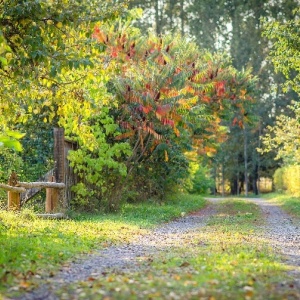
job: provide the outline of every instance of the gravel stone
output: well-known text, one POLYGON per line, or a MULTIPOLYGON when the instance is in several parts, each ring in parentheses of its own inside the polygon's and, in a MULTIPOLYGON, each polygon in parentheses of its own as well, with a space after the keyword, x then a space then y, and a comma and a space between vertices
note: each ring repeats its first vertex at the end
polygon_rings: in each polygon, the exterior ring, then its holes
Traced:
MULTIPOLYGON (((105 275, 111 272, 130 272, 138 270, 140 266, 139 262, 143 260, 151 260, 151 256, 160 251, 168 251, 172 246, 180 245, 186 234, 191 233, 206 225, 208 218, 215 214, 214 206, 210 204, 206 208, 158 227, 148 234, 138 236, 130 243, 124 245, 108 247, 107 249, 97 251, 94 253, 72 263, 68 267, 63 267, 59 273, 53 277, 48 279, 49 283, 32 292, 26 294, 16 299, 29 300, 59 300, 53 293, 56 289, 69 283, 86 280, 91 277, 97 278, 105 275)), ((300 225, 299 221, 294 220, 277 206, 271 202, 258 198, 253 198, 248 200, 260 205, 267 224, 263 226, 264 237, 277 252, 285 257, 285 263, 292 266, 292 271, 288 273, 294 278, 294 284, 300 287, 300 234, 299 229, 300 225)), ((215 203, 225 198, 207 198, 211 203, 215 203)))

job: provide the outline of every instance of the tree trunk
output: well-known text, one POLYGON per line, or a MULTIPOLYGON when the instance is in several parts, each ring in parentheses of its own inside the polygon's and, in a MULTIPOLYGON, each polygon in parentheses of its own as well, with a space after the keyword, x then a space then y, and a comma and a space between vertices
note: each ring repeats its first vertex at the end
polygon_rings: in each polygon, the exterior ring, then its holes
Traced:
POLYGON ((248 196, 248 166, 247 159, 248 161, 247 144, 247 137, 246 126, 244 129, 244 172, 245 188, 245 196, 248 196))
POLYGON ((239 182, 239 174, 237 174, 236 182, 237 186, 237 195, 238 197, 240 193, 239 182))
POLYGON ((156 0, 155 3, 155 23, 156 23, 155 25, 156 33, 159 35, 161 31, 160 25, 159 10, 159 0, 156 0))
POLYGON ((182 0, 180 0, 180 11, 181 27, 181 34, 183 37, 184 33, 184 1, 182 0))
POLYGON ((226 196, 225 195, 225 185, 224 170, 224 164, 222 164, 222 197, 226 196))
MULTIPOLYGON (((65 154, 64 143, 65 145, 64 136, 64 129, 62 128, 54 128, 54 171, 55 181, 58 183, 64 183, 65 181, 65 154)), ((59 204, 63 207, 61 208, 66 209, 68 207, 68 203, 66 203, 65 197, 65 193, 62 189, 59 192, 59 204)))

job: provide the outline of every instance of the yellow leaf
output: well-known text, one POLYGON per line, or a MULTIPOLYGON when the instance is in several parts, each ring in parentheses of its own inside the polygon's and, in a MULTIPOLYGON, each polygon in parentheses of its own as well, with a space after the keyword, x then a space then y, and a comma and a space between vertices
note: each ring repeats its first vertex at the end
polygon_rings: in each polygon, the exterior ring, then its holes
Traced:
POLYGON ((12 57, 12 53, 8 52, 8 54, 7 52, 5 56, 7 60, 10 60, 12 57))
POLYGON ((112 277, 108 277, 107 280, 107 282, 114 282, 116 280, 112 277))
POLYGON ((175 126, 174 128, 174 132, 177 137, 181 136, 180 135, 180 132, 175 126))
POLYGON ((165 155, 165 161, 168 162, 168 160, 169 160, 167 151, 166 150, 164 151, 165 155))
POLYGON ((26 281, 21 281, 19 285, 21 288, 27 289, 30 285, 30 283, 26 281))
POLYGON ((59 28, 62 28, 63 24, 60 22, 59 22, 55 25, 59 28))
POLYGON ((47 123, 47 119, 46 116, 43 120, 44 123, 47 123))
POLYGON ((48 100, 44 102, 44 106, 50 106, 51 105, 51 101, 48 100))

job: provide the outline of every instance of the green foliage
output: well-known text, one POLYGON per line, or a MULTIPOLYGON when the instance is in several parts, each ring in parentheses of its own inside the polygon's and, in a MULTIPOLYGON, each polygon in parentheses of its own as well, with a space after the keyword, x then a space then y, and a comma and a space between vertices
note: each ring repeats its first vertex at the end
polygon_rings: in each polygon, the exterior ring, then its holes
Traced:
POLYGON ((265 152, 276 151, 276 155, 275 159, 281 159, 287 164, 300 164, 300 150, 299 152, 300 144, 300 107, 299 103, 294 103, 294 106, 290 106, 290 109, 295 113, 292 117, 284 115, 277 117, 275 125, 273 127, 269 126, 268 131, 262 139, 263 148, 259 151, 263 153, 265 152))
POLYGON ((125 182, 146 198, 153 196, 162 198, 164 193, 183 183, 188 174, 188 162, 183 153, 197 147, 199 154, 214 155, 216 144, 227 134, 220 122, 226 120, 240 126, 249 121, 246 113, 253 102, 251 95, 255 81, 250 71, 239 72, 231 67, 231 63, 227 56, 221 53, 212 54, 197 47, 194 43, 179 35, 158 36, 152 33, 143 35, 129 23, 118 23, 103 24, 95 28, 93 36, 100 44, 106 46, 106 61, 110 61, 110 65, 116 67, 118 71, 112 79, 110 87, 117 97, 118 107, 113 110, 116 121, 120 126, 121 135, 116 138, 127 141, 133 150, 126 163, 129 175, 125 182))
POLYGON ((21 169, 23 163, 22 159, 19 154, 14 151, 14 150, 7 148, 0 148, 0 182, 7 182, 10 175, 12 171, 16 171, 21 169))
POLYGON ((285 166, 277 170, 276 171, 274 175, 274 181, 276 189, 276 191, 281 192, 279 191, 284 191, 291 195, 296 197, 300 197, 300 165, 285 165, 285 166))
POLYGON ((286 22, 272 21, 264 20, 264 30, 263 34, 272 41, 272 49, 269 56, 274 65, 276 71, 283 73, 286 79, 285 86, 286 91, 291 88, 300 95, 300 50, 300 36, 299 38, 300 21, 299 17, 300 13, 300 8, 294 10, 295 18, 286 22))
POLYGON ((283 166, 282 168, 276 169, 276 170, 273 176, 274 182, 275 187, 276 191, 281 192, 285 190, 286 190, 286 186, 284 184, 284 177, 285 169, 283 166))
POLYGON ((109 110, 103 107, 97 116, 92 116, 86 120, 86 127, 89 123, 89 139, 81 135, 73 137, 73 140, 77 142, 79 149, 74 151, 70 151, 69 156, 70 163, 81 182, 73 187, 73 191, 76 192, 76 197, 73 201, 73 205, 89 210, 100 209, 101 205, 109 209, 110 201, 110 192, 113 187, 114 181, 120 176, 125 177, 127 172, 125 164, 122 162, 121 157, 126 157, 131 153, 129 144, 125 143, 110 143, 117 135, 117 126, 109 115, 109 110))
MULTIPOLYGON (((125 144, 114 145, 105 143, 104 135, 113 137, 113 132, 116 128, 109 119, 102 118, 101 111, 103 106, 112 106, 112 98, 107 92, 105 85, 109 77, 109 71, 98 61, 104 48, 95 44, 92 38, 92 30, 96 22, 104 22, 108 19, 115 19, 126 8, 126 1, 81 1, 77 0, 49 1, 32 0, 24 1, 5 1, 1 2, 0 15, 0 76, 2 83, 0 89, 0 122, 10 128, 23 130, 27 133, 27 137, 24 141, 24 164, 21 170, 27 175, 27 179, 35 180, 46 171, 54 167, 51 160, 53 140, 52 135, 52 126, 62 126, 73 141, 77 142, 83 148, 77 153, 78 166, 73 156, 72 162, 79 175, 88 174, 86 182, 98 189, 101 184, 101 165, 106 165, 101 159, 107 159, 108 170, 118 170, 115 172, 125 174, 125 168, 121 163, 119 167, 113 157, 118 158, 129 149, 125 144), (102 122, 101 129, 97 129, 97 115, 102 122), (97 155, 101 156, 98 161, 97 155)), ((92 197, 93 193, 87 193, 77 187, 78 191, 88 199, 92 197)))
POLYGON ((20 133, 16 131, 9 131, 7 130, 3 132, 0 131, 0 148, 4 148, 2 147, 13 149, 20 152, 21 150, 22 152, 22 146, 19 140, 19 139, 23 138, 25 134, 20 133))
MULTIPOLYGON (((292 116, 284 115, 277 117, 274 126, 269 126, 266 134, 262 139, 263 147, 259 151, 262 153, 271 152, 275 152, 275 159, 281 159, 284 163, 284 167, 276 171, 274 175, 275 185, 278 191, 284 190, 293 195, 299 195, 300 192, 299 187, 299 172, 300 154, 299 149, 300 145, 300 141, 299 137, 300 133, 300 103, 294 102, 292 106, 288 106, 293 113, 292 116)), ((289 89, 293 89, 296 93, 300 94, 299 83, 300 77, 299 42, 300 44, 299 33, 300 24, 299 19, 299 8, 294 11, 296 19, 285 22, 274 21, 270 22, 264 19, 264 30, 263 34, 271 40, 272 44, 272 50, 268 58, 273 62, 276 71, 283 73, 286 79, 284 86, 284 90, 286 93, 289 89)))
POLYGON ((93 67, 93 63, 91 55, 93 50, 95 54, 98 49, 93 49, 90 36, 93 22, 115 17, 120 9, 124 9, 124 4, 111 4, 107 1, 80 1, 76 0, 52 1, 29 0, 25 1, 6 1, 1 2, 0 15, 0 55, 1 59, 0 72, 2 83, 0 90, 1 99, 0 104, 3 113, 0 117, 2 122, 6 123, 10 121, 19 123, 27 120, 27 114, 38 114, 42 107, 46 106, 49 111, 45 121, 58 121, 54 119, 59 105, 63 105, 62 100, 67 98, 67 94, 74 91, 74 84, 80 85, 80 80, 84 77, 82 70, 93 67), (81 70, 80 74, 75 72, 81 70))
POLYGON ((210 170, 206 167, 200 164, 199 163, 198 167, 193 175, 192 182, 192 186, 189 192, 195 194, 206 194, 210 192, 215 186, 215 182, 214 181, 211 177, 211 170, 210 170))
MULTIPOLYGON (((22 170, 23 162, 21 156, 15 151, 7 147, 0 147, 0 183, 7 183, 10 175, 13 171, 17 171, 22 170)), ((7 205, 7 192, 1 189, 0 192, 0 209, 7 205)))

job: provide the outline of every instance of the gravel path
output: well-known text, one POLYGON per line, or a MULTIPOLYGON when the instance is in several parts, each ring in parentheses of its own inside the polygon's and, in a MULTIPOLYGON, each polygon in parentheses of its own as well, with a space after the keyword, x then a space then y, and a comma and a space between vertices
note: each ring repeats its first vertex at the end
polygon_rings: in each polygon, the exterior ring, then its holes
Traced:
POLYGON ((24 295, 17 299, 28 300, 55 300, 59 299, 52 293, 64 284, 86 280, 90 277, 98 277, 108 272, 117 271, 121 271, 126 272, 138 270, 140 266, 139 262, 143 260, 151 258, 156 253, 160 251, 165 251, 169 248, 180 244, 187 234, 192 232, 206 225, 207 219, 215 213, 212 205, 209 205, 197 213, 180 218, 157 228, 149 234, 137 237, 134 241, 127 245, 110 247, 104 250, 99 251, 64 268, 57 275, 50 279, 48 284, 30 293, 24 295))
MULTIPOLYGON (((63 284, 86 280, 90 277, 98 277, 112 271, 137 271, 141 264, 139 262, 150 258, 158 252, 165 251, 169 248, 180 244, 186 235, 206 225, 207 220, 215 213, 213 204, 210 204, 204 209, 200 211, 176 220, 157 228, 149 234, 137 237, 134 241, 126 245, 110 247, 104 250, 99 251, 80 260, 62 269, 62 271, 48 281, 49 283, 35 291, 24 295, 17 299, 32 300, 54 300, 58 299, 54 294, 55 290, 63 285, 63 284)), ((277 252, 285 256, 287 264, 293 266, 291 273, 295 280, 295 284, 300 287, 300 223, 292 220, 290 216, 285 213, 277 206, 263 199, 255 198, 257 199, 249 199, 260 206, 266 219, 266 226, 264 226, 265 237, 277 252)), ((225 199, 219 198, 209 198, 208 200, 212 203, 225 199)))
MULTIPOLYGON (((294 284, 300 289, 300 221, 294 219, 286 213, 277 205, 271 201, 260 198, 249 198, 246 199, 258 205, 261 209, 267 223, 263 227, 264 236, 263 236, 278 254, 282 255, 286 264, 290 266, 292 270, 288 273, 294 278, 294 284)), ((223 200, 222 198, 209 198, 206 200, 214 201, 223 200)))
POLYGON ((289 272, 295 280, 295 284, 300 288, 300 221, 292 218, 288 214, 284 212, 278 206, 271 202, 260 198, 255 198, 250 200, 260 206, 266 219, 266 227, 264 227, 266 237, 275 250, 279 253, 282 254, 285 259, 285 263, 291 266, 293 270, 289 272))

